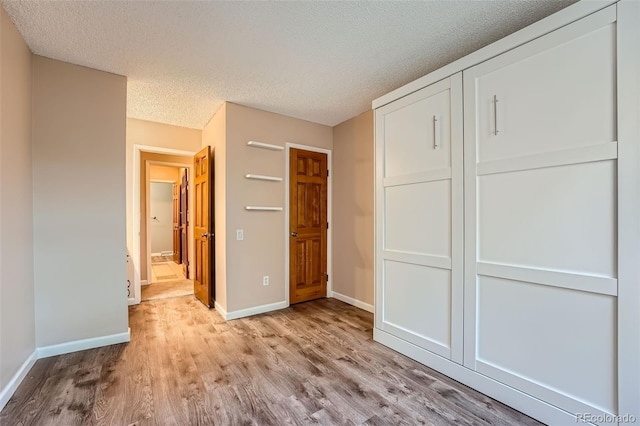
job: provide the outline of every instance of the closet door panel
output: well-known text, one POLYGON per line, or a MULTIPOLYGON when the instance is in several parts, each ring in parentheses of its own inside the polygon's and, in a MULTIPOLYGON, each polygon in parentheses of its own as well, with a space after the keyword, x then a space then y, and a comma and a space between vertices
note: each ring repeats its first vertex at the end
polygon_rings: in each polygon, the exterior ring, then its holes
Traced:
POLYGON ((385 282, 383 294, 385 301, 385 307, 383 313, 386 329, 394 332, 395 335, 445 357, 450 357, 451 331, 451 274, 450 270, 392 261, 386 261, 384 266, 385 270, 385 282))
POLYGON ((462 184, 462 77, 459 73, 376 110, 376 260, 376 328, 458 363, 462 363, 463 319, 462 277, 463 273, 462 184))
POLYGON ((484 276, 479 276, 478 281, 478 296, 477 349, 478 371, 544 400, 561 402, 565 408, 577 412, 589 412, 589 407, 596 407, 603 412, 614 413, 617 407, 616 392, 617 387, 615 339, 616 319, 616 298, 611 296, 562 288, 484 276))
POLYGON ((385 213, 386 217, 385 246, 387 250, 415 253, 450 258, 451 254, 451 194, 449 181, 439 181, 389 187, 385 189, 385 213))
POLYGON ((542 41, 524 46, 478 66, 477 70, 480 75, 476 83, 478 109, 477 122, 478 161, 483 162, 563 150, 616 141, 616 89, 615 8, 609 12, 587 18, 574 25, 558 30, 542 41))
POLYGON ((478 261, 615 278, 617 259, 616 252, 617 238, 616 215, 616 161, 604 161, 478 176, 478 261))
POLYGON ((617 359, 618 229, 616 111, 616 7, 611 6, 464 72, 465 99, 465 366, 572 413, 617 414, 617 359))
POLYGON ((385 162, 385 177, 401 176, 439 169, 449 168, 451 164, 450 141, 450 89, 444 86, 437 92, 421 99, 404 99, 393 105, 393 110, 386 113, 384 118, 385 162))

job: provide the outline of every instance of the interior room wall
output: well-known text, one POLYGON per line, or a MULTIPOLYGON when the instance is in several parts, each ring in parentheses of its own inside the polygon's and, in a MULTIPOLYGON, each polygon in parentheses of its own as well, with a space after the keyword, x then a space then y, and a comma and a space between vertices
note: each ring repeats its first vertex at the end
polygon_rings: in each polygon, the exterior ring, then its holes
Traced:
MULTIPOLYGON (((5 389, 26 360, 34 353, 36 347, 35 338, 33 263, 32 170, 31 137, 31 81, 32 55, 28 47, 4 10, 0 6, 0 236, 0 395, 5 395, 5 389)), ((0 410, 6 401, 0 396, 0 410)))
POLYGON ((33 159, 34 265, 36 320, 36 343, 39 348, 81 340, 128 333, 126 268, 125 201, 126 93, 126 77, 108 73, 34 55, 32 85, 33 119, 32 123, 33 159))
POLYGON ((333 217, 334 242, 333 249, 333 292, 372 306, 374 302, 374 151, 373 112, 371 110, 333 127, 333 172, 334 180, 333 217))
POLYGON ((249 205, 285 207, 285 182, 271 182, 246 179, 245 175, 249 173, 285 177, 286 159, 285 151, 277 151, 253 148, 246 145, 247 141, 252 140, 283 146, 288 142, 309 146, 329 149, 333 148, 333 132, 331 127, 231 103, 226 104, 226 222, 227 241, 226 254, 227 264, 226 274, 227 312, 283 302, 288 285, 285 281, 285 231, 285 211, 246 211, 245 206, 249 205), (236 241, 236 229, 244 229, 244 241, 236 241), (267 274, 270 278, 270 285, 264 286, 261 279, 267 274))
MULTIPOLYGON (((133 219, 134 175, 133 171, 134 145, 140 145, 194 152, 200 151, 202 140, 202 131, 198 130, 132 118, 127 118, 126 139, 126 214, 127 236, 127 249, 130 254, 133 250, 133 219)), ((142 280, 146 280, 146 257, 142 255, 142 251, 146 250, 146 245, 141 243, 141 259, 140 265, 133 265, 133 269, 140 270, 142 280)), ((146 224, 141 222, 140 227, 141 235, 146 229, 146 224)), ((139 174, 144 175, 144 166, 139 174)), ((142 193, 140 200, 144 200, 142 193)), ((140 220, 144 220, 144 215, 140 220)))
MULTIPOLYGON (((140 273, 142 281, 148 280, 148 259, 150 251, 150 245, 147 239, 147 227, 150 208, 150 198, 146 195, 150 193, 150 174, 152 167, 157 167, 157 163, 164 163, 179 164, 185 167, 192 167, 193 162, 192 157, 144 152, 142 152, 140 158, 140 242, 140 273)), ((192 274, 194 246, 192 233, 190 229, 188 232, 189 248, 188 254, 190 266, 190 274, 192 274)), ((189 210, 193 212, 193 196, 189 200, 189 210)), ((192 178, 189 178, 189 190, 192 194, 192 178)))
POLYGON ((150 181, 171 181, 175 183, 181 182, 181 175, 180 168, 176 167, 168 166, 164 166, 151 164, 149 169, 150 171, 150 181))
POLYGON ((202 147, 210 146, 214 156, 214 215, 215 219, 214 226, 215 255, 214 259, 215 267, 215 299, 218 306, 226 310, 227 305, 226 284, 226 182, 226 114, 227 104, 225 103, 218 110, 203 129, 202 136, 202 147))
POLYGON ((159 254, 163 252, 169 252, 173 251, 173 187, 174 183, 160 182, 150 182, 150 205, 149 216, 150 220, 149 225, 151 244, 151 254, 159 254))

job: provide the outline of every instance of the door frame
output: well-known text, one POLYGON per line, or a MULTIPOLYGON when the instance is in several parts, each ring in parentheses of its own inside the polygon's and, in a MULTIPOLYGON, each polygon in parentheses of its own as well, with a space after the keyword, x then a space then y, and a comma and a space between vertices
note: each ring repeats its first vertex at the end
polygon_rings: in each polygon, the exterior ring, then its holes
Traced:
POLYGON ((290 152, 291 148, 299 149, 314 152, 322 153, 327 155, 327 169, 329 172, 327 179, 327 221, 329 225, 327 232, 327 273, 328 277, 327 284, 327 298, 333 297, 332 284, 333 275, 332 272, 332 233, 333 229, 332 216, 332 180, 333 176, 332 169, 332 150, 328 149, 292 143, 285 143, 285 196, 284 221, 285 225, 284 230, 285 252, 285 298, 286 306, 290 306, 290 207, 290 152))
MULTIPOLYGON (((132 234, 132 247, 131 259, 133 266, 133 280, 134 296, 128 298, 128 305, 140 304, 141 300, 141 285, 140 262, 141 255, 140 252, 140 226, 141 186, 140 182, 141 172, 141 157, 143 152, 160 154, 186 156, 192 158, 196 153, 190 151, 186 151, 138 144, 134 144, 133 149, 133 191, 132 234)), ((185 164, 181 166, 187 167, 185 164)), ((188 168, 192 169, 192 166, 188 168)))
MULTIPOLYGON (((140 201, 142 202, 148 203, 147 215, 150 211, 150 187, 152 182, 159 183, 176 183, 172 181, 159 179, 150 179, 150 168, 152 165, 181 168, 190 168, 187 165, 178 163, 155 161, 147 161, 145 165, 147 179, 145 183, 146 187, 145 191, 147 199, 140 201)), ((146 243, 147 263, 147 284, 152 284, 149 280, 152 275, 152 264, 151 260, 152 256, 151 245, 151 221, 147 218, 146 225, 146 233, 147 237, 145 243, 146 243)), ((141 284, 142 286, 142 279, 141 284)))

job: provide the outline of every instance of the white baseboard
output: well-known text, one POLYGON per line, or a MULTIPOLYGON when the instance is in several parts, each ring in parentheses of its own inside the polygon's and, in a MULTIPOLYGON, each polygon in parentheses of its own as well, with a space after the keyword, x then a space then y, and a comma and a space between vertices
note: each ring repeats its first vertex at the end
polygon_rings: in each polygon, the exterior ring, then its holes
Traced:
POLYGON ((64 354, 84 350, 122 343, 130 341, 130 328, 127 332, 105 336, 94 338, 80 340, 37 348, 37 355, 38 359, 64 354))
MULTIPOLYGON (((229 312, 225 312, 224 316, 225 320, 232 320, 259 314, 277 310, 286 308, 290 305, 285 301, 270 304, 262 305, 250 308, 233 311, 229 312)), ((217 310, 217 303, 216 308, 217 310)))
POLYGON ((227 320, 227 313, 225 309, 216 301, 214 303, 214 307, 217 312, 221 315, 223 319, 227 320))
POLYGON ((37 350, 34 351, 24 362, 8 383, 0 392, 0 411, 4 408, 19 386, 33 366, 38 358, 37 355, 37 350))
POLYGON ((352 298, 343 294, 332 291, 330 296, 346 303, 354 306, 369 312, 374 313, 374 305, 366 303, 357 299, 352 298))

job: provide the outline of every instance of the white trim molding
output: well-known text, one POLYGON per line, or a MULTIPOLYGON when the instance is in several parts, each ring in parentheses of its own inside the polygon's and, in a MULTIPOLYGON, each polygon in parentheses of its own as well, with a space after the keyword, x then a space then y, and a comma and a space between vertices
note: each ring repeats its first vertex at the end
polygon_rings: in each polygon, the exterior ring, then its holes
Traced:
POLYGON ((2 390, 0 390, 0 411, 4 408, 20 385, 28 374, 38 359, 101 347, 111 345, 128 342, 130 341, 130 327, 127 332, 94 338, 80 340, 59 344, 36 348, 29 357, 28 357, 2 390))
POLYGON ((85 350, 97 348, 110 345, 129 342, 130 340, 130 327, 126 332, 99 337, 73 341, 59 344, 41 347, 37 347, 37 357, 38 359, 75 352, 85 350))
MULTIPOLYGON (((238 310, 229 312, 224 312, 223 316, 223 310, 218 310, 225 320, 232 320, 255 315, 269 312, 286 308, 290 305, 285 301, 275 303, 262 305, 245 309, 238 310)), ((216 303, 215 305, 217 311, 218 309, 219 305, 216 303)))
POLYGON ((334 291, 332 291, 330 296, 329 296, 356 307, 364 310, 371 313, 374 313, 374 307, 373 305, 351 297, 345 295, 334 291))
POLYGON ((0 411, 4 408, 35 363, 38 358, 37 354, 37 350, 34 351, 24 362, 18 370, 13 376, 7 384, 0 392, 0 411))
POLYGON ((327 298, 332 294, 332 233, 334 226, 332 226, 332 185, 333 173, 331 173, 332 165, 332 150, 328 149, 287 142, 285 145, 285 202, 284 212, 285 230, 284 234, 285 244, 285 296, 286 306, 290 305, 290 274, 289 270, 290 264, 289 260, 290 254, 290 219, 289 215, 290 211, 290 149, 292 148, 327 154, 327 168, 330 172, 327 178, 327 221, 330 225, 327 231, 327 273, 328 277, 327 284, 327 298))
POLYGON ((227 313, 225 309, 216 301, 214 301, 214 309, 221 315, 224 320, 227 320, 227 313))

